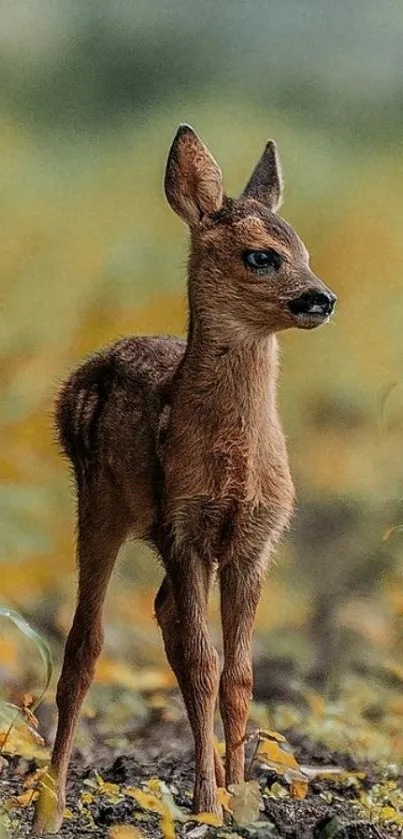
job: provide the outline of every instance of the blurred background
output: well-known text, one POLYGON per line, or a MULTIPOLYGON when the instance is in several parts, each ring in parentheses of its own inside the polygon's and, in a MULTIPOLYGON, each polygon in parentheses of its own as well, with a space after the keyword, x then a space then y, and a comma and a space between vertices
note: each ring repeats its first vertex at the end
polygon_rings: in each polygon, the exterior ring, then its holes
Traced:
MULTIPOLYGON (((396 0, 356 2, 243 0, 146 2, 94 0, 4 0, 0 5, 0 260, 1 330, 0 589, 2 605, 19 610, 51 645, 57 673, 75 598, 73 495, 67 466, 58 452, 52 423, 52 404, 61 381, 84 356, 126 334, 186 334, 185 267, 186 231, 164 201, 162 181, 167 151, 179 121, 191 122, 222 165, 229 195, 241 191, 269 136, 278 141, 286 180, 285 217, 295 226, 311 251, 313 268, 339 296, 333 324, 316 332, 282 334, 281 406, 298 496, 297 514, 269 575, 258 616, 255 649, 257 699, 306 707, 315 694, 333 702, 362 695, 361 711, 388 740, 385 748, 401 749, 401 698, 403 631, 403 341, 402 131, 403 127, 403 12, 396 0)), ((131 721, 145 715, 141 692, 161 691, 172 684, 151 607, 161 574, 154 557, 141 544, 125 546, 106 604, 107 643, 86 708, 92 718, 108 690, 113 701, 105 730, 110 732, 118 705, 131 721)), ((41 661, 31 642, 3 619, 0 624, 0 679, 3 698, 20 705, 41 690, 41 661)), ((54 681, 41 720, 45 736, 51 728, 54 681)), ((219 644, 217 601, 212 602, 212 625, 219 644)))

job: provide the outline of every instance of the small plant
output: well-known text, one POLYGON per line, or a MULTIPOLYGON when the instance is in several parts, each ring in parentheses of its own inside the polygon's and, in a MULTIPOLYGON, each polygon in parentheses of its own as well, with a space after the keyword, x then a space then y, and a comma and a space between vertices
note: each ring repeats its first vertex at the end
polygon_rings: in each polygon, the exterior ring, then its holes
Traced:
POLYGON ((43 662, 45 670, 42 689, 36 699, 31 703, 26 703, 20 708, 11 703, 0 700, 0 717, 6 721, 6 727, 4 731, 0 730, 0 754, 4 753, 11 734, 15 725, 20 718, 32 735, 37 735, 35 730, 36 720, 34 715, 48 689, 52 675, 53 669, 51 655, 49 647, 47 643, 18 612, 7 607, 0 606, 0 616, 11 620, 18 629, 29 639, 34 642, 39 652, 43 662))

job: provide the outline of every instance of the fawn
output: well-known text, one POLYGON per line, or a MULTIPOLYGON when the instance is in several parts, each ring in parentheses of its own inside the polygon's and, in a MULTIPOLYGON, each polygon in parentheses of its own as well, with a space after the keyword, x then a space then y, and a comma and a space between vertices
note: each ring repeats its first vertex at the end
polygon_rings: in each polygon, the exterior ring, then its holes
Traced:
POLYGON ((77 551, 79 570, 78 604, 65 650, 63 667, 57 690, 58 726, 51 765, 37 805, 35 832, 58 832, 64 814, 66 777, 77 721, 102 645, 102 607, 119 547, 129 534, 149 542, 160 555, 166 574, 155 600, 155 614, 163 635, 167 657, 182 691, 195 742, 194 810, 220 814, 216 787, 244 781, 244 741, 252 683, 252 630, 268 558, 292 514, 294 490, 289 470, 285 441, 276 407, 277 347, 275 332, 291 327, 313 329, 329 320, 336 298, 310 270, 307 250, 292 227, 277 215, 283 191, 275 142, 269 141, 242 195, 234 200, 224 196, 221 169, 196 133, 187 125, 180 126, 169 152, 164 189, 170 206, 189 225, 191 241, 188 274, 189 324, 187 341, 163 337, 128 337, 86 361, 62 387, 55 416, 62 446, 74 466, 78 501, 77 551), (210 640, 206 616, 209 591, 215 573, 220 585, 224 662, 220 678, 218 655, 210 640), (213 744, 214 714, 218 694, 226 741, 225 770, 213 744), (57 805, 49 806, 49 786, 57 805))

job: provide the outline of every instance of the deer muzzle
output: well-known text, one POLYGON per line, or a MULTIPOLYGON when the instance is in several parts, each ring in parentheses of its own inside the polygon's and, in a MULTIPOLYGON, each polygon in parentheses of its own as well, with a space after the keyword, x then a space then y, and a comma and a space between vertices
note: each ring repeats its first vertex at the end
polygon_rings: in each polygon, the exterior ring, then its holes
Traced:
POLYGON ((319 325, 327 321, 333 312, 337 297, 331 291, 321 291, 314 290, 305 292, 288 303, 288 307, 290 311, 301 324, 301 326, 312 326, 319 325))

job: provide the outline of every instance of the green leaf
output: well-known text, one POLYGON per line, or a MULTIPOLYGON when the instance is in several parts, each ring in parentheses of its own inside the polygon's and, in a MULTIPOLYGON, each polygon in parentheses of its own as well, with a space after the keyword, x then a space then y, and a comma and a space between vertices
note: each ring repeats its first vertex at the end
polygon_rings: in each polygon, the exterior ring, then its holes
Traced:
MULTIPOLYGON (((17 628, 29 639, 34 642, 39 652, 43 662, 45 670, 45 676, 42 691, 31 709, 34 713, 40 704, 49 686, 51 680, 53 669, 51 654, 48 644, 30 624, 16 611, 7 607, 0 606, 0 617, 5 617, 12 621, 17 628)), ((19 710, 9 728, 5 739, 0 750, 0 754, 3 751, 9 735, 18 717, 22 713, 19 710)))

